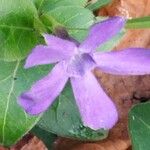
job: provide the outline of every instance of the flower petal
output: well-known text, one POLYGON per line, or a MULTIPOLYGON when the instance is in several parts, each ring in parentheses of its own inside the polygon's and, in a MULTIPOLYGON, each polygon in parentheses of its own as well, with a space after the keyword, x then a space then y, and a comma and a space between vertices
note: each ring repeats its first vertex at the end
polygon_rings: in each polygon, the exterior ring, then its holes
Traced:
POLYGON ((101 128, 108 129, 112 128, 116 122, 118 118, 118 115, 115 107, 113 103, 103 90, 94 76, 91 72, 88 72, 85 74, 86 75, 79 78, 71 78, 71 82, 72 84, 73 90, 76 100, 77 105, 79 109, 84 125, 96 130, 101 128))
POLYGON ((19 99, 18 103, 24 108, 26 112, 32 115, 36 115, 44 111, 52 104, 55 99, 60 93, 64 87, 68 79, 68 78, 65 73, 63 67, 63 63, 58 63, 48 75, 34 84, 30 90, 22 94, 19 98, 19 99))
POLYGON ((93 58, 97 63, 99 65, 98 67, 103 71, 107 73, 109 73, 119 75, 141 75, 150 74, 150 49, 136 48, 128 48, 130 49, 126 49, 119 51, 114 51, 103 53, 95 53, 93 58))
POLYGON ((43 34, 45 41, 48 46, 53 49, 57 49, 61 51, 64 51, 69 53, 73 53, 75 48, 76 48, 76 44, 75 43, 68 40, 62 39, 53 35, 45 34, 43 34))
POLYGON ((33 67, 33 66, 46 64, 55 63, 57 62, 68 58, 71 57, 72 53, 73 53, 73 49, 69 50, 65 49, 59 49, 59 45, 57 49, 53 49, 48 46, 40 45, 38 45, 38 47, 37 45, 29 55, 26 60, 25 68, 33 67))
POLYGON ((120 17, 113 17, 109 19, 96 24, 97 25, 92 26, 91 28, 88 36, 85 40, 80 46, 81 49, 86 52, 90 52, 95 50, 99 45, 105 42, 111 38, 115 35, 123 28, 125 23, 125 19, 124 19, 120 17))

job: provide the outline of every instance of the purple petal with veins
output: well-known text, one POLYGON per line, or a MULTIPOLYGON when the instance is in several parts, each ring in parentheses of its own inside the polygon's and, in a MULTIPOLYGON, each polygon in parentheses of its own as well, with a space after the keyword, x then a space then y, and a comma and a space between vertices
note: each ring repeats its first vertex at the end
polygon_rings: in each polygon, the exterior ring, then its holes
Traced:
POLYGON ((75 49, 71 49, 70 51, 66 51, 66 49, 63 51, 62 51, 59 49, 51 49, 51 47, 42 45, 39 45, 35 47, 29 55, 27 59, 26 60, 25 68, 29 68, 34 66, 48 64, 55 63, 61 61, 63 61, 64 59, 68 59, 72 56, 72 52, 73 53, 75 49))
POLYGON ((24 108, 27 113, 34 115, 36 115, 46 110, 52 103, 55 99, 60 93, 64 87, 68 79, 64 70, 63 71, 63 67, 64 63, 62 62, 58 64, 57 64, 49 74, 45 77, 34 84, 30 90, 22 94, 21 95, 19 98, 19 104, 24 108))
POLYGON ((45 34, 43 34, 45 41, 48 46, 50 46, 50 48, 55 49, 62 51, 64 51, 69 52, 67 53, 73 52, 76 47, 76 44, 73 42, 59 38, 53 35, 45 34))
POLYGON ((101 44, 105 42, 114 36, 123 28, 125 23, 125 19, 124 19, 120 17, 113 17, 109 19, 96 24, 90 28, 89 34, 87 38, 81 43, 80 47, 84 52, 88 52, 95 51, 97 47, 101 44))
POLYGON ((117 111, 114 104, 113 103, 103 90, 94 76, 91 72, 86 72, 85 75, 79 78, 71 78, 71 82, 73 89, 73 90, 77 105, 79 109, 84 125, 96 130, 101 128, 108 129, 112 128, 117 121, 118 118, 117 111))
POLYGON ((99 69, 107 73, 119 75, 143 75, 150 74, 150 50, 142 48, 128 48, 130 49, 126 49, 118 51, 114 51, 102 53, 99 52, 95 53, 93 59, 97 62, 98 66, 99 69))

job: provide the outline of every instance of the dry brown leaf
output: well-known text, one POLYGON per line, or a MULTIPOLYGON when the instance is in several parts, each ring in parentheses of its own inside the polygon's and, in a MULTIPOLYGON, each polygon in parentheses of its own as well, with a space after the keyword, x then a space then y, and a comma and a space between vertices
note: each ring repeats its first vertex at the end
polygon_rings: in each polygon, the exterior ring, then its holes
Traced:
POLYGON ((25 137, 22 137, 24 138, 17 143, 17 144, 10 148, 10 150, 47 150, 47 149, 42 141, 40 140, 36 137, 30 134, 26 135, 25 137))
POLYGON ((8 150, 8 149, 1 146, 0 145, 0 150, 8 150))
POLYGON ((146 16, 150 15, 150 0, 113 0, 113 2, 106 7, 102 9, 99 12, 98 10, 98 15, 110 16, 114 16, 116 15, 120 16, 124 16, 128 18, 132 18, 146 16))
POLYGON ((55 149, 62 150, 124 150, 128 148, 130 144, 130 141, 128 140, 118 140, 120 139, 116 140, 106 140, 99 142, 84 142, 72 140, 64 138, 59 138, 61 139, 57 139, 55 149))
POLYGON ((34 136, 29 142, 29 143, 25 145, 20 149, 23 150, 48 150, 43 143, 43 142, 36 137, 34 136))

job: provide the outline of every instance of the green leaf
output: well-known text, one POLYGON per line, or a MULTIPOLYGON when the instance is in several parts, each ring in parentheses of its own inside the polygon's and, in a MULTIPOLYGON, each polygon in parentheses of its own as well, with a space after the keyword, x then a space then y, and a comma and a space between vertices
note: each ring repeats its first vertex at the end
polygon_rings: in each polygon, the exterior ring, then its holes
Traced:
POLYGON ((35 7, 31 1, 29 0, 0 0, 0 59, 8 61, 11 61, 20 60, 27 56, 28 52, 34 47, 38 40, 38 37, 34 29, 34 18, 37 17, 37 11, 35 7))
POLYGON ((146 28, 150 28, 150 16, 145 16, 147 17, 136 18, 128 20, 126 24, 126 28, 131 29, 146 28))
POLYGON ((123 30, 121 31, 116 35, 108 41, 104 43, 102 45, 101 44, 99 48, 97 48, 97 51, 109 51, 113 50, 114 47, 118 45, 116 44, 120 44, 119 43, 123 37, 125 33, 125 31, 123 30))
MULTIPOLYGON (((88 29, 94 22, 94 16, 90 10, 81 7, 69 6, 65 6, 67 7, 62 6, 55 9, 44 14, 43 15, 41 18, 46 25, 46 26, 53 28, 52 30, 58 26, 63 26, 69 31, 69 35, 70 33, 74 38, 80 32, 81 32, 80 28, 88 29)), ((85 32, 84 30, 83 32, 85 32)))
POLYGON ((67 7, 60 7, 48 12, 47 14, 53 17, 58 22, 63 25, 67 28, 87 28, 91 25, 92 25, 94 20, 94 16, 91 11, 90 11, 87 9, 80 7, 69 6, 67 7))
POLYGON ((148 150, 150 147, 150 116, 150 104, 149 102, 147 103, 139 104, 133 107, 129 114, 129 129, 132 141, 133 149, 136 150, 148 150))
MULTIPOLYGON (((89 32, 89 27, 90 27, 89 25, 87 29, 86 27, 84 28, 79 28, 81 27, 77 28, 72 28, 68 29, 70 35, 80 42, 82 42, 87 36, 89 32)), ((102 17, 98 16, 100 17, 94 17, 92 20, 93 23, 90 24, 93 25, 91 24, 97 23, 103 21, 107 19, 107 17, 102 17)))
POLYGON ((84 30, 77 28, 79 29, 69 29, 68 31, 70 36, 72 37, 81 43, 87 36, 89 31, 88 29, 82 29, 84 30))
POLYGON ((97 131, 95 131, 89 128, 83 126, 83 124, 80 118, 80 115, 77 107, 75 101, 73 93, 71 87, 70 83, 68 83, 63 91, 59 96, 52 106, 49 109, 43 116, 37 125, 41 128, 49 132, 51 132, 63 137, 78 138, 76 139, 85 140, 91 140, 91 141, 103 139, 107 137, 108 131, 102 129, 97 131))
POLYGON ((94 2, 90 1, 90 2, 87 6, 87 8, 91 10, 92 11, 94 11, 110 3, 112 0, 95 0, 97 1, 94 0, 94 2))
POLYGON ((0 76, 0 111, 1 109, 0 118, 0 144, 7 146, 10 146, 15 143, 27 132, 36 124, 40 117, 32 117, 26 114, 17 103, 17 99, 20 94, 30 88, 33 83, 37 80, 38 80, 43 76, 49 72, 50 66, 38 67, 31 69, 26 69, 28 70, 23 69, 23 66, 24 62, 15 62, 7 63, 9 62, 0 61, 0 71, 1 69, 0 76))
POLYGON ((35 4, 39 12, 46 12, 56 8, 56 7, 65 6, 85 6, 85 5, 87 1, 88 0, 33 0, 33 1, 35 4))
POLYGON ((38 137, 38 138, 42 140, 48 149, 48 150, 52 150, 53 148, 54 141, 56 140, 57 136, 54 134, 46 131, 37 126, 36 126, 31 130, 31 134, 32 133, 38 137))

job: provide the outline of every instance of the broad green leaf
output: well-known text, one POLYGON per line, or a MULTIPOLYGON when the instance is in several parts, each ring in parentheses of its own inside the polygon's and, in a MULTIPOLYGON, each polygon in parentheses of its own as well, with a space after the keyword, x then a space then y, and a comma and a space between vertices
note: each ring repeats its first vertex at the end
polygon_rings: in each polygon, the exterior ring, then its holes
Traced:
POLYGON ((69 7, 61 6, 63 7, 59 7, 53 10, 48 12, 47 15, 51 16, 52 17, 58 22, 64 26, 68 29, 75 28, 88 28, 92 23, 93 25, 94 16, 91 11, 90 11, 87 9, 81 7, 67 6, 69 7))
POLYGON ((147 17, 135 18, 131 19, 127 21, 126 26, 126 28, 131 29, 146 28, 150 28, 150 16, 145 16, 147 17))
POLYGON ((30 88, 33 83, 37 80, 38 80, 43 76, 49 72, 50 66, 46 66, 38 67, 31 69, 26 69, 28 70, 23 69, 23 66, 24 62, 13 62, 7 63, 9 62, 0 61, 0 71, 1 69, 0 76, 0 144, 2 145, 9 146, 15 143, 27 132, 36 124, 40 117, 32 117, 26 114, 17 103, 17 99, 20 94, 30 88))
POLYGON ((69 6, 65 6, 67 7, 62 6, 55 9, 44 14, 43 15, 41 18, 43 21, 47 26, 51 26, 51 28, 54 28, 58 26, 63 26, 70 32, 68 33, 75 37, 80 32, 86 32, 80 30, 81 28, 86 29, 88 29, 94 22, 94 16, 90 10, 81 7, 69 6))
POLYGON ((31 1, 29 0, 0 0, 0 59, 8 61, 13 61, 23 59, 33 47, 34 47, 38 40, 38 37, 34 29, 34 18, 37 17, 37 11, 35 7, 31 1))
POLYGON ((42 140, 48 149, 48 150, 52 150, 53 148, 54 141, 55 141, 57 137, 58 136, 54 134, 46 131, 37 126, 36 126, 31 130, 31 134, 32 133, 38 137, 38 138, 42 140))
POLYGON ((103 139, 107 137, 108 131, 102 129, 97 131, 95 131, 89 128, 83 126, 78 109, 76 105, 73 93, 71 88, 70 83, 68 83, 63 91, 54 103, 43 116, 37 125, 41 128, 49 132, 51 132, 63 137, 78 138, 76 139, 85 140, 98 140, 103 139))
POLYGON ((81 29, 77 28, 79 29, 69 29, 68 31, 70 35, 71 36, 75 39, 81 43, 87 36, 89 31, 88 29, 81 29))
POLYGON ((35 4, 39 12, 46 12, 56 8, 56 7, 65 6, 85 6, 85 5, 87 1, 88 0, 32 0, 35 4))
POLYGON ((120 32, 112 38, 106 42, 101 45, 100 46, 97 50, 98 51, 109 51, 113 50, 114 47, 118 45, 116 44, 120 44, 119 43, 123 37, 125 33, 125 31, 123 30, 120 32))
POLYGON ((134 150, 148 150, 150 147, 150 104, 149 102, 147 103, 139 104, 133 107, 131 110, 129 114, 129 129, 132 141, 133 149, 134 150))
POLYGON ((93 0, 92 2, 91 0, 87 6, 87 8, 93 11, 94 11, 110 3, 112 0, 95 0, 97 1, 93 0))

